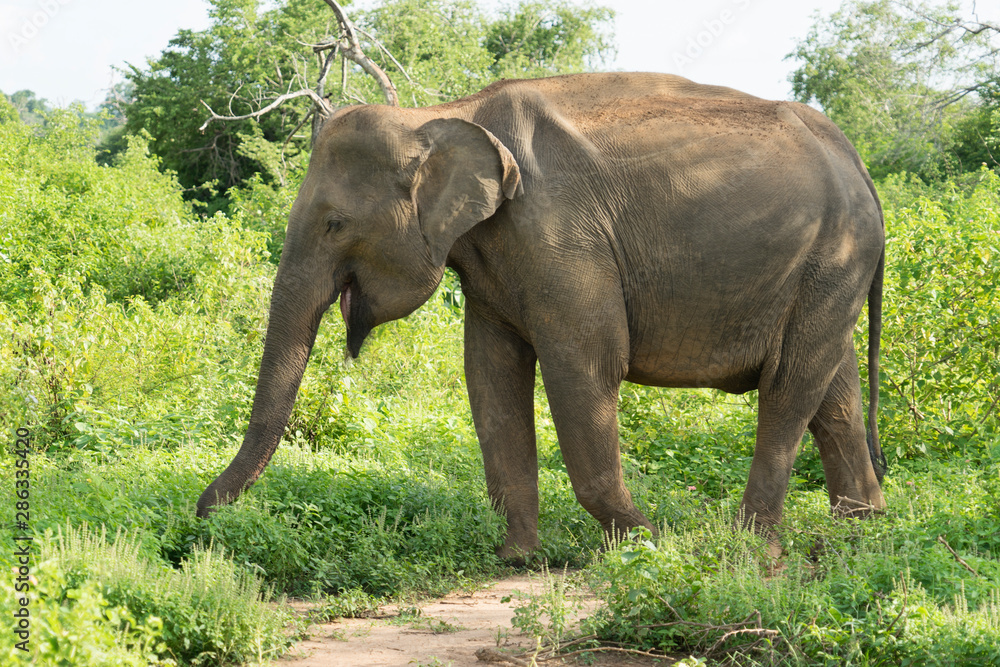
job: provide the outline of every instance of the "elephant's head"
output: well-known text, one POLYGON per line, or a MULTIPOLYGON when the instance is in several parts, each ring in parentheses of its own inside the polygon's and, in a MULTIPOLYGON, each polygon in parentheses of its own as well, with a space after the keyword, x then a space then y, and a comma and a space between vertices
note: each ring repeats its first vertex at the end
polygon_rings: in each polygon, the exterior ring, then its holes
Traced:
POLYGON ((338 298, 347 329, 347 352, 356 358, 367 335, 376 325, 405 316, 429 299, 442 276, 449 251, 460 236, 491 215, 520 189, 520 173, 511 152, 483 127, 459 118, 430 118, 422 111, 375 106, 344 109, 327 121, 314 148, 307 175, 291 211, 286 238, 272 293, 270 316, 250 422, 240 451, 225 471, 205 490, 198 502, 198 516, 207 516, 216 505, 231 502, 261 474, 274 452, 284 430, 323 314, 338 298))

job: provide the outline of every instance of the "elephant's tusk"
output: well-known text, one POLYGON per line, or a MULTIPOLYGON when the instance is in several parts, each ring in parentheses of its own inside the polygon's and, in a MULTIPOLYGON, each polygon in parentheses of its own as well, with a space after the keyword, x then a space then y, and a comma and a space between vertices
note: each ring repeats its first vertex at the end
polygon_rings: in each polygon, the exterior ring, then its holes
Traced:
POLYGON ((349 282, 341 291, 340 300, 340 310, 346 326, 350 328, 349 318, 351 302, 351 286, 349 282))

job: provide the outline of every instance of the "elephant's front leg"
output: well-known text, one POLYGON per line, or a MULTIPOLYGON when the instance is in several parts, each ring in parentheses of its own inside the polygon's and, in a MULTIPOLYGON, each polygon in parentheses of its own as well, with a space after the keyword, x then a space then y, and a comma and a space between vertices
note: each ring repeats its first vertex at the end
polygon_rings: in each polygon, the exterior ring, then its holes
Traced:
POLYGON ((651 523, 634 505, 631 495, 624 483, 619 447, 617 413, 619 386, 626 374, 627 361, 626 338, 594 332, 595 340, 572 338, 559 343, 541 346, 538 350, 542 374, 563 457, 577 499, 585 509, 601 523, 609 540, 621 541, 633 527, 643 526, 655 532, 651 523))
POLYGON ((507 517, 507 534, 504 544, 496 551, 499 557, 518 563, 538 547, 537 523, 538 519, 538 481, 533 399, 536 357, 533 348, 511 331, 487 321, 467 307, 465 318, 465 370, 473 417, 483 456, 488 493, 495 508, 507 517))

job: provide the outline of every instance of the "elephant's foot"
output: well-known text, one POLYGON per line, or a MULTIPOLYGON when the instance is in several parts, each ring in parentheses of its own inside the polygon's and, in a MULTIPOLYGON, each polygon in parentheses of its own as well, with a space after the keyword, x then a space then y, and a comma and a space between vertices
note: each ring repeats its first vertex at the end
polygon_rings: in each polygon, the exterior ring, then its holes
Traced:
POLYGON ((779 567, 779 562, 784 553, 779 534, 776 529, 781 517, 769 520, 754 512, 749 511, 745 504, 741 507, 739 515, 734 519, 734 529, 752 532, 764 539, 765 543, 764 555, 767 561, 768 572, 776 572, 779 567))
POLYGON ((633 507, 626 511, 616 513, 615 517, 610 520, 601 521, 604 531, 604 545, 606 549, 614 549, 621 543, 629 540, 633 530, 637 528, 646 528, 654 537, 658 535, 658 529, 640 512, 633 507))
POLYGON ((506 564, 513 567, 524 567, 530 560, 532 555, 538 548, 539 544, 536 536, 533 540, 527 540, 518 542, 509 535, 504 544, 496 548, 496 555, 506 564))

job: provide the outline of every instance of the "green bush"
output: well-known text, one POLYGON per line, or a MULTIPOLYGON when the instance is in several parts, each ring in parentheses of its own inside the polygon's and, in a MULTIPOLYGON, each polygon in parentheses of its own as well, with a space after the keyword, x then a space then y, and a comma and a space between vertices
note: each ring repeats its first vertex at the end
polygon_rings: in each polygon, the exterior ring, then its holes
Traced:
POLYGON ((827 516, 810 516, 809 551, 794 548, 784 557, 780 571, 768 573, 765 544, 752 534, 731 530, 731 515, 721 511, 683 529, 665 528, 654 542, 647 531, 636 531, 634 539, 607 553, 589 570, 603 603, 584 628, 604 642, 666 652, 735 658, 739 664, 773 663, 818 665, 871 664, 951 664, 990 665, 1000 658, 1000 562, 995 558, 967 558, 980 574, 974 575, 960 567, 942 547, 943 558, 927 558, 936 551, 910 542, 906 516, 867 521, 833 521, 827 516))
POLYGON ((130 137, 129 147, 112 168, 97 165, 93 145, 100 121, 84 119, 79 108, 53 111, 47 118, 43 134, 13 118, 0 124, 0 301, 29 305, 40 275, 76 276, 87 285, 101 285, 112 299, 120 302, 137 295, 151 302, 159 301, 187 286, 200 259, 197 231, 189 220, 190 212, 173 177, 159 173, 159 160, 150 156, 145 138, 130 137))
MULTIPOLYGON (((891 177, 879 185, 886 211, 887 247, 882 346, 880 422, 884 449, 899 458, 930 453, 957 455, 996 465, 1000 458, 1000 312, 997 287, 1000 283, 1000 176, 984 168, 964 186, 952 181, 932 188, 904 175, 891 177)), ((864 339, 865 326, 858 337, 864 339)))
MULTIPOLYGON (((0 654, 30 664, 96 665, 101 664, 149 665, 221 665, 270 658, 282 652, 290 644, 285 628, 290 616, 266 604, 260 582, 213 549, 196 550, 175 571, 140 555, 139 540, 120 533, 110 542, 104 532, 91 531, 85 526, 78 528, 69 527, 41 541, 40 565, 35 569, 29 608, 34 618, 27 655, 9 644, 12 633, 4 633, 0 654)), ((16 603, 9 579, 4 579, 4 613, 9 615, 16 603)))
MULTIPOLYGON (((15 645, 22 640, 9 630, 0 635, 0 659, 7 665, 78 665, 82 667, 111 664, 140 667, 177 664, 160 658, 157 652, 165 648, 162 638, 162 620, 151 615, 138 623, 128 609, 111 603, 104 595, 100 583, 92 579, 70 582, 61 564, 50 559, 42 562, 34 570, 28 608, 31 615, 30 637, 22 650, 15 645)), ((0 579, 0 612, 8 619, 20 608, 18 601, 24 591, 16 592, 10 576, 0 579)))

